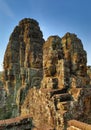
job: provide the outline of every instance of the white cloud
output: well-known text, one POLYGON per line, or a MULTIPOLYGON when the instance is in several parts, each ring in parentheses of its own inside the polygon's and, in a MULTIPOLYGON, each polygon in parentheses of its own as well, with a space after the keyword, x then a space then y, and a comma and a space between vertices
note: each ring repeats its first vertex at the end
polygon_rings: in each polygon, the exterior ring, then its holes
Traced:
POLYGON ((14 17, 14 15, 9 5, 8 4, 5 0, 0 0, 0 12, 1 12, 6 15, 12 18, 14 17))

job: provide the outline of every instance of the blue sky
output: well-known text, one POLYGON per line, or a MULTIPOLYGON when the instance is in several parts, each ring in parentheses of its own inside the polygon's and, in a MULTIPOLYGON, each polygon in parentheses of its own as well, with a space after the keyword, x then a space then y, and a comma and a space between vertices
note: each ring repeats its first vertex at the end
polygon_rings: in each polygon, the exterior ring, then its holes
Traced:
POLYGON ((75 33, 81 39, 84 46, 84 49, 87 51, 88 65, 91 65, 91 60, 90 56, 91 50, 91 0, 0 0, 0 70, 2 70, 4 53, 9 40, 10 35, 14 28, 18 23, 20 20, 26 17, 28 18, 32 18, 36 19, 39 23, 41 29, 45 40, 51 35, 59 35, 61 38, 67 32, 75 33))

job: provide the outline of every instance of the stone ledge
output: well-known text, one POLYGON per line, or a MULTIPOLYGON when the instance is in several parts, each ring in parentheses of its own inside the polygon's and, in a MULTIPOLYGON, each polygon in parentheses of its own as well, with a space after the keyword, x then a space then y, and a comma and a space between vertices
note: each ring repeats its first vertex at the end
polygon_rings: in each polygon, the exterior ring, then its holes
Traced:
MULTIPOLYGON (((72 120, 68 121, 68 126, 71 126, 69 127, 74 126, 76 128, 83 130, 91 130, 91 125, 85 123, 75 120, 72 120)), ((67 129, 70 130, 72 129, 67 129)), ((75 130, 75 129, 74 128, 74 130, 75 130)))
POLYGON ((0 120, 0 130, 6 130, 4 129, 11 130, 14 128, 16 129, 19 128, 23 130, 24 127, 24 130, 28 128, 31 129, 32 125, 32 117, 31 119, 30 115, 26 115, 28 116, 22 116, 14 118, 4 120, 0 120))

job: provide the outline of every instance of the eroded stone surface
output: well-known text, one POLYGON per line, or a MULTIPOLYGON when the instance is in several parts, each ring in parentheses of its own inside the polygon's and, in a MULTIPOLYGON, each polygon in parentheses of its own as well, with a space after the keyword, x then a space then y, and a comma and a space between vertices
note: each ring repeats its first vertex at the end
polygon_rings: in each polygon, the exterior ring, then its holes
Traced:
POLYGON ((90 86, 91 84, 91 66, 87 66, 87 74, 89 75, 90 81, 90 86))
POLYGON ((7 92, 7 99, 6 104, 9 105, 5 107, 7 107, 7 111, 10 111, 11 109, 11 113, 10 115, 14 116, 19 114, 19 108, 20 106, 23 102, 28 92, 29 88, 35 87, 39 88, 40 86, 43 75, 42 66, 43 56, 42 58, 43 53, 43 49, 42 48, 44 41, 43 36, 38 23, 36 20, 25 18, 18 23, 20 24, 16 26, 10 37, 9 42, 6 49, 4 57, 4 86, 7 92), (12 109, 14 109, 14 111, 12 114, 12 109), (16 100, 20 99, 19 100, 19 101, 16 100), (15 103, 19 102, 18 103, 18 104, 15 103))
MULTIPOLYGON (((59 36, 50 36, 45 43, 37 21, 28 18, 20 21, 18 26, 16 26, 10 37, 5 54, 4 59, 4 73, 3 80, 4 92, 2 86, 0 95, 4 98, 4 105, 3 114, 5 110, 6 111, 5 115, 0 119, 15 117, 19 115, 25 116, 26 115, 32 115, 34 124, 36 126, 35 130, 44 130, 42 129, 49 130, 49 129, 56 130, 67 130, 67 123, 70 119, 74 119, 89 123, 91 124, 91 111, 90 113, 91 105, 91 67, 87 67, 87 59, 86 52, 83 47, 81 40, 74 34, 66 33, 64 37, 60 38, 59 36)), ((0 99, 0 104, 2 101, 0 99)))
POLYGON ((22 112, 27 113, 32 113, 33 116, 39 123, 45 120, 45 113, 47 116, 47 112, 48 111, 50 120, 46 120, 46 123, 51 124, 53 124, 51 120, 55 120, 53 123, 55 129, 63 129, 67 122, 67 120, 74 119, 82 120, 83 115, 85 119, 86 115, 85 113, 84 115, 84 109, 88 114, 91 106, 89 102, 90 102, 89 94, 90 92, 89 83, 90 80, 86 69, 86 61, 87 63, 86 53, 83 47, 81 40, 79 40, 75 34, 72 34, 68 33, 61 39, 60 37, 56 36, 52 36, 48 38, 43 47, 43 78, 41 86, 41 89, 43 89, 42 94, 43 94, 43 90, 46 94, 46 95, 45 95, 38 96, 39 90, 35 90, 35 95, 37 95, 32 97, 36 99, 26 99, 25 102, 21 108, 22 112), (49 112, 48 109, 46 112, 47 104, 48 106, 48 101, 48 100, 52 102, 49 104, 53 104, 51 106, 53 106, 53 111, 49 106, 49 112), (31 104, 36 106, 32 107, 28 107, 33 109, 33 111, 28 109, 25 104, 31 104), (45 108, 42 105, 39 101, 40 101, 42 102, 47 100, 47 103, 44 104, 45 108), (88 108, 84 107, 86 106, 86 101, 88 100, 89 107, 88 108), (55 116, 51 115, 51 111, 55 112, 54 113, 55 116), (47 94, 48 94, 50 95, 50 99, 48 99, 47 98, 47 94), (37 103, 33 104, 32 101, 34 102, 35 101, 37 103), (38 110, 34 109, 38 107, 39 108, 38 110), (35 113, 37 112, 38 111, 37 117, 35 113), (41 114, 44 118, 39 118, 41 117, 41 114), (41 101, 41 97, 44 100, 42 101, 41 101), (42 110, 40 110, 40 105, 41 107, 42 110), (43 111, 44 111, 42 114, 41 113, 43 111))
MULTIPOLYGON (((4 60, 5 80, 10 82, 15 81, 20 78, 21 82, 22 80, 22 85, 24 85, 26 83, 30 85, 31 86, 30 79, 32 83, 33 81, 32 80, 34 80, 33 77, 40 78, 42 72, 40 72, 42 69, 42 53, 43 49, 42 48, 44 41, 42 37, 43 37, 38 24, 37 21, 36 21, 32 19, 24 19, 20 21, 18 26, 16 26, 10 37, 8 45, 5 53, 4 60)), ((32 86, 34 86, 34 84, 32 84, 32 86)), ((39 84, 38 82, 37 87, 39 84)))

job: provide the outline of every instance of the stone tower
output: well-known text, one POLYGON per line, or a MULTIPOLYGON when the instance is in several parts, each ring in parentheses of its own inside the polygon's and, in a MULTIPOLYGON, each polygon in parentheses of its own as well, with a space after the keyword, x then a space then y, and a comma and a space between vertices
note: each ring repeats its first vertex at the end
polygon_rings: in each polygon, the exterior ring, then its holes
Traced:
POLYGON ((47 41, 45 43, 43 47, 43 68, 44 72, 43 83, 43 87, 46 88, 57 89, 61 89, 63 88, 68 89, 74 86, 75 87, 81 87, 86 85, 89 84, 87 74, 87 69, 86 65, 87 61, 85 49, 84 51, 83 46, 81 40, 74 34, 67 33, 61 40, 61 38, 57 36, 53 36, 49 37, 47 41))
POLYGON ((18 26, 16 26, 10 37, 8 45, 5 53, 4 60, 4 71, 5 69, 4 77, 6 82, 9 83, 9 82, 12 83, 14 82, 15 83, 17 79, 21 79, 22 83, 22 85, 27 84, 32 87, 33 86, 37 86, 37 88, 40 84, 41 79, 42 75, 42 59, 43 51, 42 47, 44 42, 43 36, 37 21, 36 21, 32 19, 27 18, 20 21, 18 26))
POLYGON ((43 76, 42 61, 43 63, 43 45, 44 41, 43 36, 38 23, 37 21, 29 18, 25 18, 18 23, 20 24, 16 26, 10 37, 4 57, 4 85, 7 93, 6 104, 7 111, 6 115, 15 116, 19 114, 21 104, 22 104, 25 98, 27 93, 30 88, 35 87, 40 88, 41 81, 43 76))

